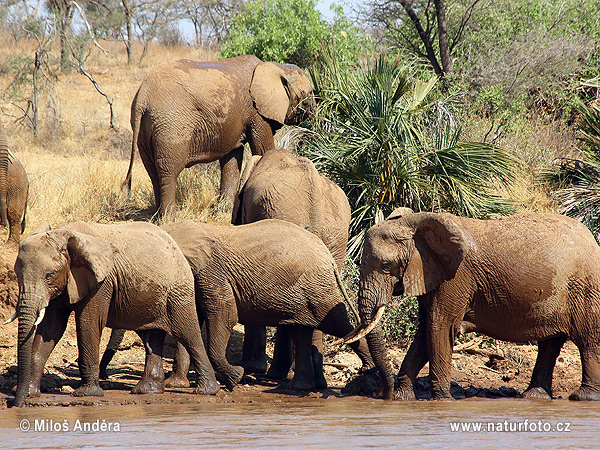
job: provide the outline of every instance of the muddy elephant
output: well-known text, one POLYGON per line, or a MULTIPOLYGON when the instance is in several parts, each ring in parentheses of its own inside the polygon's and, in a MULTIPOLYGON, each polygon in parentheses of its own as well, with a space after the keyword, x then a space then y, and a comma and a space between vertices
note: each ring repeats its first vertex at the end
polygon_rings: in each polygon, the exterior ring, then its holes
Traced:
MULTIPOLYGON (((338 271, 341 271, 345 258, 351 213, 348 200, 344 192, 333 182, 318 172, 311 161, 303 157, 296 157, 284 148, 266 152, 263 156, 254 156, 248 161, 241 177, 232 212, 232 224, 237 225, 251 223, 265 219, 279 219, 294 223, 318 236, 330 251, 336 263, 338 271)), ((242 365, 247 372, 264 373, 267 368, 265 349, 266 345, 266 332, 264 327, 246 327, 244 341, 242 365)), ((275 347, 290 348, 290 338, 283 330, 276 331, 275 347)), ((322 351, 322 335, 317 329, 312 342, 322 351)))
POLYGON ((20 236, 24 231, 26 223, 26 212, 29 188, 29 183, 26 171, 9 149, 6 137, 1 124, 0 125, 0 223, 8 229, 9 234, 7 244, 15 247, 19 245, 20 241, 20 236))
POLYGON ((47 231, 38 229, 21 243, 15 266, 19 287, 19 297, 16 314, 19 320, 18 341, 18 381, 14 406, 22 406, 27 396, 39 396, 42 372, 49 355, 65 331, 70 314, 74 311, 79 355, 78 362, 82 383, 74 392, 74 396, 99 396, 104 395, 98 380, 98 361, 100 336, 104 327, 136 330, 142 334, 146 351, 146 362, 144 376, 133 389, 133 393, 163 392, 162 349, 165 333, 171 334, 189 351, 198 372, 198 383, 195 393, 214 394, 220 389, 203 344, 196 310, 193 276, 187 261, 171 237, 165 231, 151 224, 141 222, 112 225, 72 222, 47 231))
POLYGON ((359 308, 362 324, 351 336, 359 337, 366 333, 372 355, 383 381, 383 398, 414 399, 413 383, 422 367, 428 361, 433 399, 449 398, 452 349, 455 338, 459 332, 476 331, 498 339, 517 342, 538 341, 538 355, 529 386, 523 397, 551 398, 553 368, 562 346, 568 338, 579 348, 582 364, 582 384, 568 397, 573 400, 600 400, 600 249, 588 229, 576 220, 555 214, 525 213, 494 220, 476 220, 443 213, 415 213, 403 208, 367 231, 362 258, 359 294, 359 308), (394 379, 385 351, 381 326, 376 323, 392 295, 417 295, 420 313, 418 329, 398 374, 398 390, 394 393, 394 379))
MULTIPOLYGON (((202 319, 206 322, 208 355, 215 370, 221 377, 227 388, 232 389, 242 378, 244 371, 241 366, 233 366, 227 361, 225 352, 232 328, 238 322, 248 326, 278 326, 288 328, 295 348, 295 372, 287 387, 299 390, 327 387, 322 368, 322 355, 311 343, 314 328, 335 336, 344 336, 352 330, 342 293, 350 305, 342 285, 332 256, 318 237, 294 224, 274 219, 267 220, 235 227, 214 225, 194 220, 189 220, 163 225, 164 229, 171 234, 188 260, 194 274, 196 294, 202 313, 202 319)), ((374 367, 365 340, 350 344, 366 367, 374 367)), ((293 361, 278 358, 280 371, 286 376, 293 361)))
POLYGON ((298 66, 264 62, 251 54, 218 61, 201 62, 182 60, 166 63, 152 70, 143 80, 131 106, 131 123, 133 134, 130 165, 123 186, 127 194, 130 190, 132 168, 136 145, 152 182, 157 209, 163 215, 175 202, 176 179, 183 169, 196 164, 219 160, 221 168, 220 192, 222 197, 232 202, 238 182, 244 143, 248 143, 253 154, 261 154, 274 148, 273 133, 284 124, 298 124, 314 106, 311 82, 298 66))

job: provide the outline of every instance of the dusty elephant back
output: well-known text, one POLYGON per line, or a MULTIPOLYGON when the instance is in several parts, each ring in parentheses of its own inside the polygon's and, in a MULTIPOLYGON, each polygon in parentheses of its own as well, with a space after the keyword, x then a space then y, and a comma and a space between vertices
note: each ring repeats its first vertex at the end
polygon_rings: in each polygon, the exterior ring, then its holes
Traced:
POLYGON ((279 219, 293 223, 317 235, 331 252, 340 270, 345 257, 350 219, 350 206, 344 193, 335 183, 318 173, 312 162, 305 157, 296 157, 287 150, 278 149, 265 153, 261 158, 255 157, 249 170, 244 172, 236 198, 232 219, 233 224, 246 224, 266 219, 279 219))

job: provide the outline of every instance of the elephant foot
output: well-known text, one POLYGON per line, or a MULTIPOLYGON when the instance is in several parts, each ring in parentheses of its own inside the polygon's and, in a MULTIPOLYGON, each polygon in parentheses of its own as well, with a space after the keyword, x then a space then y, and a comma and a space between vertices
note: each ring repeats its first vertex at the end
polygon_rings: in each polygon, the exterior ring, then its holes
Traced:
POLYGON ((393 398, 394 400, 405 401, 413 401, 417 400, 412 386, 408 386, 406 387, 401 387, 388 397, 386 397, 386 393, 384 391, 384 398, 393 398))
POLYGON ((175 373, 173 373, 170 377, 166 379, 164 383, 165 387, 172 388, 188 388, 190 387, 190 383, 188 379, 175 373))
POLYGON ((241 360, 241 364, 246 374, 259 374, 261 375, 267 373, 267 363, 266 359, 264 360, 241 360))
POLYGON ((224 384, 227 389, 232 390, 242 380, 244 373, 244 368, 241 366, 232 366, 228 373, 221 373, 221 377, 224 384))
POLYGON ((522 394, 522 398, 533 399, 551 399, 552 395, 542 387, 531 387, 533 388, 529 388, 522 394))
POLYGON ((445 391, 436 392, 434 391, 431 396, 430 400, 434 400, 438 401, 443 400, 449 401, 453 401, 454 399, 449 392, 445 391))
POLYGON ((308 380, 294 376, 288 383, 285 388, 298 391, 311 391, 317 388, 315 385, 314 380, 308 380))
POLYGON ((72 394, 75 397, 80 397, 91 396, 100 397, 104 396, 104 391, 100 387, 97 381, 96 382, 88 384, 83 385, 73 391, 72 394))
MULTIPOLYGON (((40 397, 41 395, 41 391, 39 386, 34 388, 31 384, 27 395, 28 398, 33 398, 40 397)), ((16 384, 11 390, 11 394, 16 397, 16 394, 18 386, 16 384)))
POLYGON ((198 379, 197 385, 193 392, 194 394, 207 395, 214 395, 219 392, 220 386, 218 382, 214 378, 212 379, 202 380, 198 379))
POLYGON ((583 385, 576 390, 569 396, 569 400, 580 401, 600 401, 600 388, 594 387, 587 385, 583 385))
POLYGON ((290 372, 290 370, 289 369, 285 370, 281 370, 283 369, 276 367, 278 366, 271 365, 268 370, 266 374, 266 377, 273 380, 283 380, 287 378, 290 372))
POLYGON ((131 391, 131 394, 139 394, 160 393, 164 393, 164 382, 161 380, 146 379, 142 378, 131 391))

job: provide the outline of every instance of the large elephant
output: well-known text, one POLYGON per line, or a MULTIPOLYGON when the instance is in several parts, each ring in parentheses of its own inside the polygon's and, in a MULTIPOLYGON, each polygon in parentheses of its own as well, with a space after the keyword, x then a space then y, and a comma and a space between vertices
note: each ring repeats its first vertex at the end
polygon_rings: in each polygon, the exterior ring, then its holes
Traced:
MULTIPOLYGON (((232 328, 237 322, 252 326, 276 326, 287 327, 293 339, 296 362, 294 376, 287 387, 302 390, 327 387, 322 367, 322 356, 310 341, 314 327, 333 336, 343 336, 353 330, 340 290, 345 294, 332 256, 318 237, 294 224, 274 219, 267 220, 235 227, 214 225, 195 220, 189 220, 163 225, 164 229, 171 234, 187 258, 195 277, 196 295, 207 327, 208 355, 217 373, 221 375, 227 387, 231 389, 241 380, 244 372, 241 366, 232 366, 226 359, 225 352, 232 328)), ((373 366, 365 341, 361 340, 350 345, 368 368, 373 366)), ((289 360, 286 374, 293 361, 289 360)))
POLYGON ((589 230, 576 220, 555 214, 525 213, 494 220, 476 220, 443 213, 415 213, 403 208, 367 231, 362 258, 359 297, 359 308, 362 324, 351 336, 360 337, 366 332, 370 350, 383 381, 383 398, 414 399, 413 382, 428 360, 433 399, 449 398, 452 349, 454 340, 459 332, 475 331, 500 339, 518 342, 538 341, 538 355, 529 386, 523 396, 552 398, 552 369, 566 339, 571 339, 580 350, 583 371, 581 386, 570 395, 571 400, 600 400, 600 249, 589 230), (398 391, 394 394, 394 379, 385 351, 381 327, 376 323, 392 295, 416 295, 419 301, 420 319, 416 335, 401 366, 398 378, 398 391))
POLYGON ((0 223, 9 230, 9 235, 7 243, 12 246, 18 246, 20 241, 20 236, 23 232, 25 228, 25 220, 29 186, 29 182, 26 172, 21 164, 9 150, 7 140, 1 124, 0 125, 0 223))
MULTIPOLYGON (((248 161, 241 177, 232 212, 232 223, 236 226, 270 218, 284 220, 296 224, 318 236, 330 251, 336 263, 338 271, 341 271, 345 258, 351 213, 348 200, 344 192, 334 183, 318 172, 311 161, 303 157, 296 157, 284 148, 266 152, 263 156, 254 156, 248 161)), ((247 372, 264 373, 267 367, 265 350, 266 342, 265 327, 246 327, 244 341, 242 365, 247 372)), ((275 344, 276 348, 275 355, 281 354, 280 349, 290 349, 289 337, 285 335, 285 329, 277 330, 275 344)), ((280 369, 278 358, 274 358, 269 374, 273 377, 285 376, 285 365, 280 369)), ((322 333, 315 329, 313 342, 322 352, 322 333)), ((288 361, 288 356, 282 361, 288 361)))
POLYGON ((129 192, 131 185, 131 175, 136 145, 152 182, 157 208, 162 215, 175 203, 175 189, 177 176, 186 167, 219 159, 221 167, 221 181, 220 190, 222 197, 232 201, 238 183, 244 143, 249 143, 252 153, 259 154, 274 148, 273 133, 284 124, 298 124, 314 106, 311 83, 303 71, 296 66, 262 61, 255 56, 245 55, 220 61, 200 62, 182 60, 166 63, 152 70, 143 80, 131 106, 131 123, 133 134, 130 166, 123 186, 129 192))
POLYGON ((173 240, 165 231, 151 224, 142 222, 111 225, 71 222, 54 229, 38 230, 21 243, 15 266, 19 287, 19 297, 16 314, 19 320, 18 343, 18 382, 15 399, 15 406, 22 406, 27 395, 39 397, 41 376, 47 358, 65 331, 70 314, 74 310, 79 354, 78 363, 83 384, 73 392, 74 396, 102 396, 103 392, 98 383, 98 361, 100 336, 104 327, 138 330, 142 334, 146 350, 146 364, 144 374, 132 393, 163 392, 162 349, 165 333, 171 334, 189 351, 198 372, 197 393, 213 394, 220 390, 203 344, 196 310, 193 275, 185 258, 173 240))

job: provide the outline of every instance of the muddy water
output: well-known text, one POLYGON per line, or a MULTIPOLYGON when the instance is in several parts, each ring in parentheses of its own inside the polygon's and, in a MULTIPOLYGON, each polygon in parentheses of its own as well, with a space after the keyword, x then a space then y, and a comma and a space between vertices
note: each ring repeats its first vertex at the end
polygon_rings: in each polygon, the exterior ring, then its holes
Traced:
POLYGON ((459 445, 464 449, 507 448, 511 450, 529 448, 600 448, 600 404, 574 403, 566 401, 489 400, 396 403, 352 397, 329 399, 285 399, 274 402, 244 403, 171 404, 29 408, 0 410, 0 449, 103 449, 148 448, 175 449, 188 447, 218 449, 280 449, 284 448, 327 449, 453 448, 459 445), (485 431, 469 432, 466 428, 481 425, 485 431))

